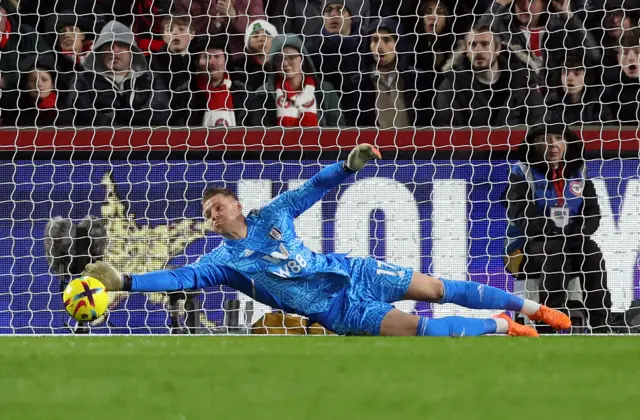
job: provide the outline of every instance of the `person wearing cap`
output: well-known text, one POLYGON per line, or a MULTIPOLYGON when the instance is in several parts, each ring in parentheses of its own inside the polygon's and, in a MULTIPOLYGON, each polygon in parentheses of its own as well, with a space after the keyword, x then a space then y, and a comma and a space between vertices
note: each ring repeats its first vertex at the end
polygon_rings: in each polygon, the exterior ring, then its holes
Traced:
POLYGON ((566 288, 570 279, 578 276, 584 288, 584 305, 588 315, 589 324, 593 329, 606 328, 608 316, 611 306, 611 297, 607 285, 607 274, 602 253, 598 245, 591 237, 598 229, 601 216, 594 184, 589 178, 583 155, 584 144, 581 139, 560 121, 558 116, 549 116, 547 123, 540 123, 530 128, 524 141, 518 149, 518 161, 511 166, 508 188, 505 193, 508 223, 506 246, 506 270, 521 279, 539 278, 542 291, 541 303, 558 310, 567 311, 567 295, 566 288))
POLYGON ((274 25, 265 20, 259 19, 249 24, 244 37, 245 53, 236 63, 235 66, 244 73, 246 88, 247 91, 253 91, 266 83, 266 73, 265 69, 268 64, 270 57, 269 53, 272 45, 272 40, 278 33, 274 25))
POLYGON ((563 122, 569 125, 576 124, 585 125, 610 124, 615 122, 608 105, 602 102, 603 89, 601 85, 595 82, 593 75, 594 69, 587 69, 580 56, 569 55, 560 70, 561 76, 561 86, 550 88, 546 97, 547 111, 557 115, 562 115, 563 122))
POLYGON ((54 46, 55 50, 58 54, 58 59, 57 68, 63 71, 71 71, 74 69, 80 69, 93 45, 95 18, 92 16, 76 14, 73 10, 66 10, 59 13, 53 14, 46 20, 45 27, 45 34, 50 40, 50 44, 54 46))
POLYGON ((170 116, 170 94, 162 79, 149 70, 146 59, 138 46, 130 29, 118 21, 111 21, 105 25, 96 40, 93 48, 83 65, 90 89, 92 106, 98 111, 99 120, 94 125, 150 126, 151 127, 166 126, 170 116))
POLYGON ((249 117, 252 125, 267 127, 337 127, 342 125, 342 115, 339 106, 339 97, 333 86, 326 82, 321 81, 312 62, 309 58, 301 38, 293 35, 279 35, 273 38, 270 54, 271 56, 265 84, 249 94, 247 102, 249 109, 249 117))
POLYGON ((218 127, 235 127, 244 125, 246 113, 245 109, 246 93, 244 83, 240 80, 235 79, 235 72, 230 71, 229 54, 229 40, 227 36, 222 34, 212 35, 193 43, 192 52, 196 68, 196 72, 189 87, 190 97, 185 109, 175 111, 181 115, 187 113, 184 117, 188 126, 213 128, 218 127))

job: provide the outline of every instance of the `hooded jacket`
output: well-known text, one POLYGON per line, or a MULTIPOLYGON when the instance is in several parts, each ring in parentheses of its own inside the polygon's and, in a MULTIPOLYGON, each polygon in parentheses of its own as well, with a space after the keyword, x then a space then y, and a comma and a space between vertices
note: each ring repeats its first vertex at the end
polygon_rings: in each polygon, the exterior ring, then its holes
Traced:
POLYGON ((309 75, 314 78, 316 83, 315 96, 318 107, 318 119, 320 127, 337 127, 343 125, 341 112, 339 106, 339 97, 332 85, 326 82, 322 82, 299 37, 290 35, 279 35, 273 38, 270 54, 271 58, 268 65, 265 84, 249 94, 247 101, 247 107, 249 111, 248 119, 253 126, 263 126, 270 127, 277 126, 276 97, 275 83, 278 72, 274 67, 275 55, 281 52, 284 47, 291 47, 299 50, 304 58, 306 65, 311 70, 309 75))
POLYGON ((570 240, 591 236, 599 227, 600 211, 594 186, 587 173, 583 156, 584 144, 582 140, 562 123, 543 124, 534 125, 528 132, 525 140, 518 149, 518 162, 512 166, 509 178, 509 185, 505 193, 507 212, 509 223, 507 231, 507 252, 510 253, 517 249, 524 249, 526 242, 533 240, 543 240, 549 237, 566 237, 570 240), (549 216, 549 209, 557 205, 554 189, 551 184, 552 174, 551 168, 533 146, 537 136, 551 133, 563 135, 567 144, 562 173, 565 184, 564 195, 566 202, 565 206, 570 209, 569 223, 563 228, 558 227, 549 216))
POLYGON ((532 81, 536 78, 531 71, 518 60, 509 59, 510 55, 504 51, 498 58, 499 68, 501 72, 500 80, 495 83, 504 83, 503 90, 507 89, 504 99, 506 103, 496 104, 492 107, 491 100, 497 98, 495 92, 488 86, 478 81, 474 76, 474 71, 469 60, 466 56, 455 66, 454 71, 450 73, 440 85, 435 99, 436 113, 433 124, 446 127, 475 126, 510 126, 535 123, 543 120, 544 110, 543 98, 532 81))
POLYGON ((125 25, 116 21, 107 23, 96 40, 93 49, 88 55, 83 67, 88 70, 87 77, 88 82, 92 89, 92 102, 100 115, 102 124, 110 125, 135 126, 150 126, 166 125, 170 115, 170 95, 167 87, 161 78, 154 75, 147 67, 147 62, 141 51, 136 45, 133 34, 125 25), (131 66, 130 73, 120 86, 110 77, 101 56, 97 54, 101 48, 114 42, 130 45, 131 51, 131 66))

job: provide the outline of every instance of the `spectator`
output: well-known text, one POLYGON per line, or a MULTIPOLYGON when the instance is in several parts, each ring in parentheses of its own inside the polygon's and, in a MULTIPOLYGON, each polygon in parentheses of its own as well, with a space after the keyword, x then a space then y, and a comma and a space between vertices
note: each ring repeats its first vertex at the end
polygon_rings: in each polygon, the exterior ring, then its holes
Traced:
POLYGON ((250 23, 257 19, 266 19, 262 0, 174 0, 177 6, 189 11, 190 15, 195 19, 194 25, 196 34, 216 34, 222 32, 226 33, 229 37, 231 61, 235 62, 243 60, 244 36, 250 23))
POLYGON ((617 56, 618 62, 617 66, 605 71, 605 82, 607 87, 605 91, 605 102, 610 106, 614 118, 624 125, 632 125, 637 126, 640 120, 640 28, 626 32, 621 38, 617 56))
POLYGON ((56 68, 63 71, 72 71, 75 69, 81 70, 82 66, 89 52, 93 46, 95 19, 88 15, 77 15, 74 10, 67 10, 60 13, 54 14, 47 19, 45 25, 45 33, 49 40, 49 44, 54 46, 57 56, 56 68))
POLYGON ((17 12, 17 0, 0 0, 0 87, 2 87, 2 94, 0 98, 0 107, 4 110, 15 110, 18 99, 18 86, 22 83, 18 66, 29 56, 36 54, 40 55, 51 54, 52 48, 45 43, 42 37, 37 35, 34 28, 21 24, 21 18, 17 12))
POLYGON ((160 77, 155 76, 147 67, 147 61, 135 42, 133 34, 126 26, 116 21, 110 21, 102 30, 84 64, 87 79, 92 90, 91 104, 97 111, 100 121, 94 122, 94 126, 100 125, 149 126, 155 127, 167 125, 170 115, 169 108, 170 98, 167 92, 167 88, 160 77))
POLYGON ((150 53, 149 66, 156 76, 162 80, 163 85, 168 86, 171 97, 170 106, 172 113, 169 124, 174 126, 185 124, 185 111, 187 111, 187 104, 191 95, 189 90, 192 83, 192 71, 195 64, 189 49, 195 36, 192 26, 192 20, 185 11, 175 10, 165 21, 163 44, 158 51, 150 53))
POLYGON ((589 30, 599 42, 604 49, 604 53, 600 64, 605 68, 609 68, 617 66, 617 56, 620 40, 624 32, 637 27, 639 23, 640 13, 640 4, 629 0, 600 0, 600 4, 593 4, 589 14, 590 18, 587 23, 589 30), (601 10, 605 13, 597 13, 596 10, 601 10), (631 4, 636 3, 635 9, 631 4))
POLYGON ((313 42, 307 43, 312 60, 325 81, 329 82, 339 92, 349 89, 350 80, 357 79, 363 67, 362 63, 366 51, 359 25, 363 22, 359 19, 352 18, 353 14, 358 11, 361 2, 354 0, 326 0, 323 12, 324 22, 318 34, 313 38, 313 42))
POLYGON ((583 22, 570 8, 569 0, 495 0, 487 13, 478 23, 484 25, 490 24, 493 31, 504 39, 508 47, 517 54, 528 65, 538 73, 539 86, 559 86, 560 65, 565 62, 568 50, 575 54, 583 54, 585 63, 589 66, 600 64, 600 49, 592 34, 584 28, 583 22))
POLYGON ((453 26, 458 18, 454 13, 457 4, 453 2, 440 0, 422 0, 418 6, 418 20, 414 31, 417 35, 414 49, 415 53, 415 69, 418 75, 419 97, 423 108, 420 123, 427 125, 433 125, 432 119, 434 114, 437 88, 443 81, 447 72, 450 68, 453 58, 453 52, 456 48, 456 35, 453 31, 453 26))
POLYGON ((249 95, 251 125, 270 127, 276 126, 289 127, 311 127, 315 126, 334 127, 341 125, 341 113, 338 106, 339 98, 331 85, 326 82, 321 82, 312 63, 299 37, 290 35, 279 35, 273 38, 271 51, 272 59, 272 72, 267 73, 267 80, 265 84, 249 95))
POLYGON ((382 20, 373 28, 369 37, 370 66, 359 79, 358 88, 344 94, 343 104, 348 124, 356 126, 376 126, 380 128, 404 128, 414 126, 417 121, 416 108, 419 108, 416 92, 416 73, 409 68, 405 40, 399 32, 398 24, 394 19, 388 18, 382 20))
POLYGON ((580 276, 586 295, 585 304, 589 317, 589 324, 594 328, 606 327, 611 300, 607 285, 607 273, 601 250, 591 238, 598 228, 600 220, 600 211, 594 185, 587 175, 583 155, 583 142, 562 123, 539 124, 531 128, 518 151, 519 162, 512 166, 506 197, 508 224, 506 250, 508 257, 507 270, 522 279, 540 278, 545 297, 540 301, 553 309, 566 310, 567 302, 566 286, 571 278, 580 276))
POLYGON ((548 109, 555 115, 562 115, 564 124, 604 124, 613 122, 613 117, 607 105, 602 103, 603 89, 599 84, 595 84, 590 76, 594 69, 586 69, 580 57, 569 55, 561 71, 561 87, 550 89, 547 99, 548 109))
MULTIPOLYGON (((325 21, 324 12, 328 4, 326 0, 309 0, 305 1, 277 0, 275 6, 272 10, 271 20, 281 33, 290 33, 302 35, 304 41, 304 45, 307 50, 313 53, 317 52, 322 41, 322 29, 325 25, 325 21)), ((349 13, 351 17, 351 23, 353 28, 358 28, 362 37, 368 32, 371 21, 371 11, 370 0, 364 0, 357 2, 352 0, 344 1, 349 4, 349 13)))
POLYGON ((195 54, 197 66, 197 75, 193 78, 190 89, 192 93, 186 112, 190 114, 186 119, 188 126, 221 127, 234 127, 243 125, 246 114, 245 108, 246 94, 243 82, 235 80, 233 74, 228 71, 228 38, 225 34, 211 35, 207 43, 195 42, 192 49, 195 54))
POLYGON ((21 79, 20 90, 17 110, 3 113, 3 121, 6 126, 31 127, 53 127, 86 125, 91 119, 88 100, 85 86, 77 85, 74 74, 58 74, 55 69, 55 64, 51 55, 45 55, 38 57, 33 53, 22 61, 20 71, 27 76, 21 79))
POLYGON ((270 57, 269 53, 271 49, 272 39, 278 34, 276 28, 272 24, 265 20, 254 20, 247 28, 245 36, 245 53, 242 60, 238 61, 237 68, 245 74, 246 80, 246 91, 252 91, 264 85, 266 81, 266 68, 269 63, 270 57))
MULTIPOLYGON (((133 31, 138 46, 146 57, 153 53, 160 52, 165 45, 165 27, 172 11, 173 0, 133 0, 133 31)), ((125 1, 117 0, 116 3, 121 1, 125 4, 125 1)), ((117 15, 115 19, 120 20, 117 15)), ((126 25, 128 22, 121 22, 126 25)))
POLYGON ((528 68, 519 60, 511 58, 510 54, 504 52, 499 38, 491 32, 489 27, 481 25, 468 32, 466 39, 467 52, 465 57, 455 65, 454 70, 439 86, 436 98, 436 112, 435 121, 441 126, 487 126, 496 127, 508 125, 530 124, 541 121, 544 110, 542 97, 532 82, 535 78, 528 68))

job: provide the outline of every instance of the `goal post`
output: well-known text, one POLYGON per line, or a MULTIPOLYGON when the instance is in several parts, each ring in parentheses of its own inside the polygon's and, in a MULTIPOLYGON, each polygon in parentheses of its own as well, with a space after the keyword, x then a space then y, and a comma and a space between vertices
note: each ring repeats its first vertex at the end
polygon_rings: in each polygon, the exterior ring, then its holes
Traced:
MULTIPOLYGON (((190 263, 219 244, 221 239, 207 230, 201 214, 200 197, 206 185, 223 184, 237 192, 247 211, 312 177, 322 166, 343 157, 355 141, 377 144, 384 158, 367 166, 350 181, 331 192, 295 222, 300 236, 312 249, 322 252, 349 252, 355 256, 370 255, 443 277, 474 281, 513 291, 513 278, 504 270, 506 215, 499 199, 507 184, 512 145, 518 144, 524 132, 403 130, 392 134, 368 130, 320 133, 303 131, 259 130, 253 132, 223 131, 168 133, 132 130, 99 132, 94 136, 80 136, 76 133, 5 132, 5 137, 15 136, 17 148, 1 148, 0 173, 5 185, 0 192, 1 207, 0 246, 5 252, 0 261, 0 334, 67 333, 68 316, 62 307, 56 278, 51 275, 42 249, 46 222, 56 215, 76 222, 90 215, 104 221, 108 238, 106 259, 124 272, 143 272, 190 263), (299 138, 299 144, 265 148, 245 146, 241 157, 233 144, 239 138, 261 138, 266 145, 288 136, 299 138), (113 147, 103 147, 99 139, 108 137, 113 147), (126 138, 128 151, 117 149, 126 138), (20 144, 25 137, 36 147, 20 144), (43 135, 49 145, 38 146, 43 135)), ((624 312, 640 294, 635 268, 640 235, 640 199, 637 158, 626 158, 629 148, 637 147, 631 131, 583 131, 590 159, 587 164, 599 196, 602 220, 594 237, 602 249, 608 269, 614 312, 624 312)), ((112 293, 107 323, 100 320, 91 327, 92 333, 147 334, 170 334, 172 310, 184 311, 185 305, 174 305, 164 293, 134 294, 112 293)), ((196 320, 198 333, 247 332, 245 308, 251 309, 250 325, 273 309, 223 286, 196 292, 187 308, 197 312, 196 320), (225 323, 225 312, 236 311, 234 330, 225 323)), ((477 317, 490 314, 454 306, 403 301, 396 304, 402 311, 428 316, 458 315, 477 317)))

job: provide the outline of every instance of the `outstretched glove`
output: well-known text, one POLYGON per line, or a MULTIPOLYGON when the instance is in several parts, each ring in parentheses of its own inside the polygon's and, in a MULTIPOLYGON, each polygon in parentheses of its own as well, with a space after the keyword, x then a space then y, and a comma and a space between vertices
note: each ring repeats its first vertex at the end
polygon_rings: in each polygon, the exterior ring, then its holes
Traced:
POLYGON ((379 151, 373 146, 367 143, 363 143, 355 147, 350 153, 347 158, 346 167, 350 170, 355 172, 359 170, 366 165, 367 162, 372 159, 381 159, 381 155, 379 151))
POLYGON ((94 263, 87 264, 82 274, 84 276, 89 276, 100 280, 105 286, 108 291, 121 291, 124 287, 124 276, 108 263, 102 261, 98 261, 94 263))

